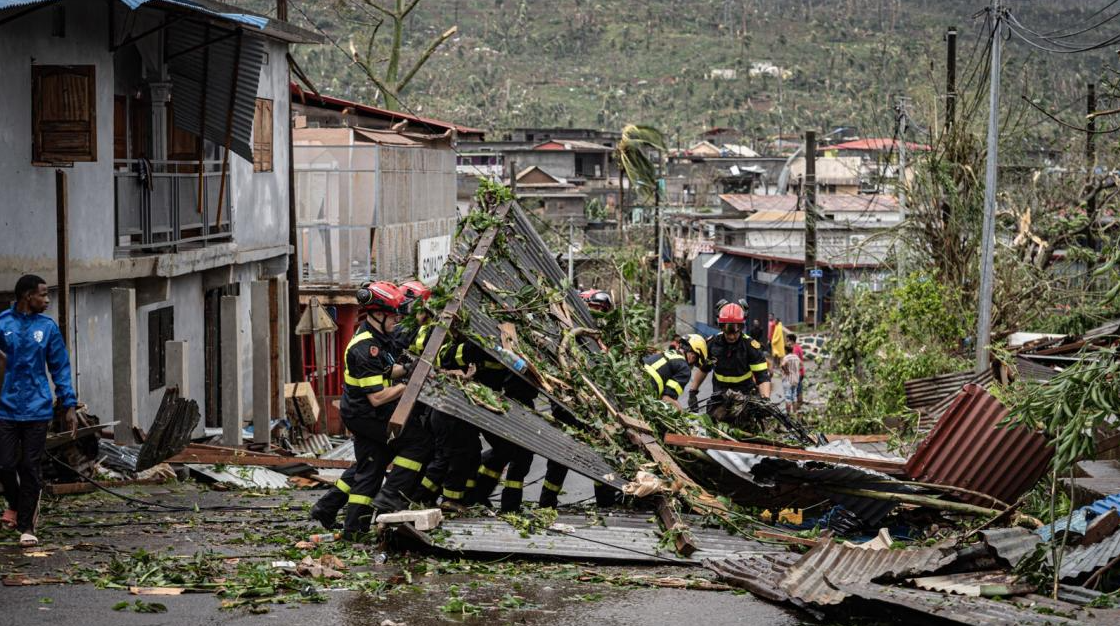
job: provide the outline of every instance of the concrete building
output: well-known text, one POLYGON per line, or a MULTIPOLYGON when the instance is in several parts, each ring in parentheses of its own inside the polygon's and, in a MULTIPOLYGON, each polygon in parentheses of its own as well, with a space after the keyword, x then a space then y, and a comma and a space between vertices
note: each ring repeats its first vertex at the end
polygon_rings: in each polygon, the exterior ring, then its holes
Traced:
POLYGON ((3 187, 0 284, 9 290, 21 273, 42 275, 54 290, 51 314, 58 319, 68 341, 79 400, 104 421, 119 420, 118 439, 131 439, 131 426, 149 427, 167 385, 179 384, 185 396, 199 401, 207 425, 224 424, 239 444, 241 424, 282 415, 282 384, 286 379, 288 220, 288 67, 285 60, 289 44, 319 42, 315 34, 211 0, 187 3, 0 0, 0 142, 0 175, 3 187))

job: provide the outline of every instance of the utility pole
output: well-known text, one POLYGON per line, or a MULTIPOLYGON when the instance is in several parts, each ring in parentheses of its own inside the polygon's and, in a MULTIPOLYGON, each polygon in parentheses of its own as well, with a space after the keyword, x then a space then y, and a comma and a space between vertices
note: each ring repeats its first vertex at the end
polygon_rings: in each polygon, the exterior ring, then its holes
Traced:
POLYGON ((803 280, 804 286, 804 314, 805 322, 815 329, 818 323, 817 309, 818 305, 817 247, 816 228, 816 186, 815 157, 817 149, 815 131, 806 131, 805 136, 805 157, 806 161, 805 176, 802 182, 805 201, 804 213, 805 235, 805 264, 803 280))
POLYGON ((661 305, 662 298, 663 242, 663 235, 661 215, 661 178, 659 177, 656 183, 654 196, 655 200, 655 210, 656 244, 657 248, 655 260, 656 276, 655 308, 653 326, 653 340, 656 344, 660 337, 661 305))
POLYGON ((956 89, 956 64, 957 32, 956 27, 949 27, 946 37, 947 45, 947 73, 945 123, 946 133, 950 130, 955 120, 955 109, 957 96, 956 89))
POLYGON ((976 337, 976 372, 982 373, 990 368, 989 351, 992 311, 992 297, 994 281, 995 222, 997 182, 1000 78, 1002 35, 1002 11, 999 0, 992 0, 993 22, 990 69, 989 116, 988 122, 984 211, 980 263, 980 289, 978 309, 978 323, 976 337))
POLYGON ((516 160, 511 158, 509 162, 510 168, 510 183, 509 187, 512 194, 516 197, 517 187, 517 179, 516 160))
MULTIPOLYGON (((1086 148, 1085 154, 1088 180, 1092 181, 1095 174, 1095 131, 1096 127, 1094 114, 1096 110, 1096 94, 1095 83, 1088 83, 1086 105, 1087 117, 1086 148)), ((1096 243, 1093 228, 1096 220, 1097 206, 1097 196, 1094 194, 1089 197, 1086 208, 1091 221, 1087 230, 1086 245, 1091 250, 1096 250, 1096 243)))
POLYGON ((575 250, 574 241, 574 225, 572 220, 570 217, 568 220, 569 229, 568 256, 568 283, 570 288, 575 288, 574 277, 574 254, 575 250))
MULTIPOLYGON (((897 104, 898 126, 897 144, 898 150, 898 162, 896 188, 896 195, 898 202, 901 222, 905 223, 907 218, 906 199, 906 143, 905 134, 907 122, 906 105, 906 98, 899 95, 897 104)), ((899 258, 899 274, 906 275, 907 265, 908 248, 905 237, 903 237, 899 258)))

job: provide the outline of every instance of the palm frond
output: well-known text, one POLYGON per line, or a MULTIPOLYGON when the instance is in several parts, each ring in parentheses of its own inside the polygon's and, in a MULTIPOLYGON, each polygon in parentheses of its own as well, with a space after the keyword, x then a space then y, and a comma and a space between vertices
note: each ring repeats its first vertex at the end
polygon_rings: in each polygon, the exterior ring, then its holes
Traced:
POLYGON ((648 151, 655 151, 659 154, 665 154, 666 146, 664 135, 654 127, 630 124, 624 127, 621 138, 616 149, 616 155, 621 173, 626 176, 644 204, 651 204, 655 201, 657 184, 657 166, 648 156, 648 151))

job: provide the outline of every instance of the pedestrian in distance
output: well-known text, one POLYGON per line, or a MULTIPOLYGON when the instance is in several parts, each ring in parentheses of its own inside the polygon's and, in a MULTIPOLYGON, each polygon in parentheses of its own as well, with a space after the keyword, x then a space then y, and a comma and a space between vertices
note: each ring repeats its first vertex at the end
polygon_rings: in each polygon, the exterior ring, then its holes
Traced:
POLYGON ((792 416, 795 412, 797 396, 797 389, 800 383, 802 366, 801 359, 793 352, 791 343, 780 363, 780 368, 783 380, 783 386, 786 412, 792 416))
POLYGON ((805 354, 802 346, 798 343, 797 336, 792 333, 788 335, 788 343, 791 347, 792 352, 799 358, 800 362, 799 379, 796 391, 795 409, 800 410, 803 398, 803 391, 805 384, 805 354))
POLYGON ((70 360, 63 338, 56 322, 44 314, 51 302, 45 280, 35 275, 24 275, 17 282, 15 288, 16 304, 0 314, 0 374, 3 384, 0 394, 0 479, 9 506, 2 515, 2 525, 20 532, 20 546, 33 547, 39 543, 35 533, 42 487, 42 464, 49 425, 54 416, 51 382, 59 405, 64 409, 65 427, 73 432, 77 426, 76 410, 77 400, 71 382, 70 360))

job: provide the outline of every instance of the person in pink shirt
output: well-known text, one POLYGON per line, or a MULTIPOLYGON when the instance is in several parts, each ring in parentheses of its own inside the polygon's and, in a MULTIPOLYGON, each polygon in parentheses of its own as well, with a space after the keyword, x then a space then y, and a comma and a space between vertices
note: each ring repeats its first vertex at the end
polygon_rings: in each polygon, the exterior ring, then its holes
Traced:
POLYGON ((795 409, 799 410, 803 399, 802 393, 805 379, 805 369, 804 365, 805 359, 804 351, 798 342, 795 334, 791 333, 787 335, 788 345, 792 346, 791 352, 798 357, 800 364, 800 369, 796 393, 796 398, 795 409))

